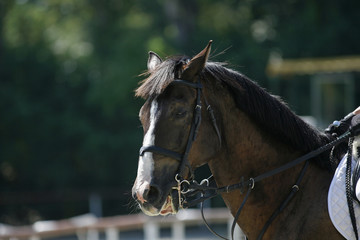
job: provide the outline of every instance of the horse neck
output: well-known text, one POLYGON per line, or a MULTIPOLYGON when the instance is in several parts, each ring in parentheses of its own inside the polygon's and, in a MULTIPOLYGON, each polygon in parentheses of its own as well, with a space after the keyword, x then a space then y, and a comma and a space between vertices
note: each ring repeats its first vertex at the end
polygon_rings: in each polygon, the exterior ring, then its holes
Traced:
POLYGON ((235 103, 229 95, 222 98, 225 99, 222 106, 217 107, 225 110, 221 111, 222 134, 224 139, 224 143, 222 149, 218 155, 216 155, 214 160, 210 162, 210 165, 220 168, 218 170, 229 173, 224 176, 219 176, 219 181, 224 184, 227 184, 233 180, 238 180, 242 176, 247 177, 254 177, 264 172, 275 168, 291 160, 301 154, 290 146, 275 138, 263 130, 249 117, 245 113, 238 109, 235 103), (216 159, 227 159, 223 161, 219 161, 216 159))
MULTIPOLYGON (((301 154, 264 132, 244 113, 239 110, 230 98, 225 104, 227 110, 222 113, 224 143, 221 152, 209 162, 209 166, 219 187, 228 185, 240 182, 243 176, 246 180, 276 168, 293 159, 301 154)), ((258 183, 257 183, 247 202, 239 219, 238 223, 246 233, 251 229, 258 233, 268 218, 284 197, 283 194, 288 192, 289 184, 293 184, 301 166, 299 166, 258 183)), ((244 196, 238 191, 224 194, 222 196, 226 204, 234 216, 238 209, 244 196)))

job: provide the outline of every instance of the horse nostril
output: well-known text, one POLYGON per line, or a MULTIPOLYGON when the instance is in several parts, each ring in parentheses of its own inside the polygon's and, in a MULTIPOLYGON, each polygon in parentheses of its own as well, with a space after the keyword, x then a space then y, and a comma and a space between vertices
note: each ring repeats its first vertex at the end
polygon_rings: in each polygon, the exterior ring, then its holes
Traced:
POLYGON ((133 191, 132 194, 132 196, 134 200, 138 200, 136 192, 133 191))
POLYGON ((146 189, 143 194, 143 198, 147 201, 152 203, 156 202, 160 199, 161 193, 161 192, 158 186, 154 185, 151 185, 150 188, 146 189))

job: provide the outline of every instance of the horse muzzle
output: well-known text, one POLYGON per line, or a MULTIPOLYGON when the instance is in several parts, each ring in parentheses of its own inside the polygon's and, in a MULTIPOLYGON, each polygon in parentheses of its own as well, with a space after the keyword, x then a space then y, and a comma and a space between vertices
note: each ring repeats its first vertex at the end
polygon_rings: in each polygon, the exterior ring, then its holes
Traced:
POLYGON ((139 205, 140 209, 147 215, 151 216, 175 214, 178 212, 180 204, 179 203, 179 195, 177 189, 172 189, 165 195, 161 193, 163 193, 158 186, 150 186, 150 184, 144 183, 137 190, 134 185, 133 192, 133 197, 139 205))

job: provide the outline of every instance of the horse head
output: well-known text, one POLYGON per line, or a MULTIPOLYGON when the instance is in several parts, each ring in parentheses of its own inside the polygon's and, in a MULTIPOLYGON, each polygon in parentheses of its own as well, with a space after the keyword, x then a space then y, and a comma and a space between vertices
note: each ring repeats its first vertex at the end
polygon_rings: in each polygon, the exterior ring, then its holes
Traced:
POLYGON ((136 91, 136 95, 145 98, 146 102, 141 109, 139 115, 144 131, 143 146, 140 151, 137 175, 132 191, 134 198, 138 203, 143 212, 148 215, 159 215, 175 214, 181 206, 178 184, 183 180, 192 178, 193 169, 206 163, 206 159, 218 149, 219 141, 217 137, 213 138, 214 132, 211 121, 203 119, 200 129, 201 116, 207 113, 205 108, 201 108, 202 102, 206 101, 199 78, 199 74, 204 68, 210 52, 211 40, 204 50, 191 59, 184 57, 170 58, 164 61, 156 53, 150 52, 147 65, 149 76, 136 91))

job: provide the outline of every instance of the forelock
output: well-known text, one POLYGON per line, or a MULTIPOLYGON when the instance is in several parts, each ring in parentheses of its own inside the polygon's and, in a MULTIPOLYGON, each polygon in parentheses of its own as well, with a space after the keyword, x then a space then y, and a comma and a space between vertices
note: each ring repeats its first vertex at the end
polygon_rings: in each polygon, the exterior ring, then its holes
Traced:
POLYGON ((177 73, 181 67, 187 60, 189 58, 182 56, 177 56, 179 57, 174 57, 167 59, 163 62, 157 66, 157 68, 153 71, 145 73, 145 75, 149 75, 147 78, 140 82, 141 85, 135 90, 135 96, 140 97, 146 99, 152 96, 158 95, 162 93, 171 82, 177 77, 177 73))

